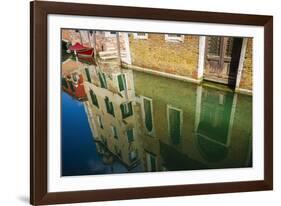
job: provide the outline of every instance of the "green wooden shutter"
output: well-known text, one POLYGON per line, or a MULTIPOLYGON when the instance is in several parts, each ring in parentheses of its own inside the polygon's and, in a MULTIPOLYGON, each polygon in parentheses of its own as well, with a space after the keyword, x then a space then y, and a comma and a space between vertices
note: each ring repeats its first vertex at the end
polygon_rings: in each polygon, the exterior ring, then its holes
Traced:
POLYGON ((156 170, 156 159, 154 155, 150 155, 151 171, 151 172, 155 172, 156 170))
POLYGON ((90 94, 92 102, 92 104, 98 107, 99 109, 99 106, 98 101, 96 96, 92 90, 90 90, 90 94))
POLYGON ((86 67, 85 70, 88 82, 92 83, 91 82, 91 77, 89 71, 88 67, 87 69, 86 67))
POLYGON ((62 81, 62 86, 67 89, 68 89, 68 85, 66 80, 63 76, 62 81))
POLYGON ((107 86, 106 77, 104 73, 99 72, 98 74, 100 82, 102 88, 107 88, 107 86))
POLYGON ((110 111, 109 106, 109 101, 108 97, 105 97, 105 103, 107 112, 109 113, 109 109, 110 111))
POLYGON ((129 102, 128 105, 129 113, 128 111, 128 116, 129 116, 133 115, 132 102, 129 102))
POLYGON ((143 99, 144 108, 145 118, 145 125, 148 131, 151 132, 152 130, 152 116, 151 101, 147 100, 148 99, 143 99))
POLYGON ((69 84, 72 92, 75 92, 75 89, 72 82, 73 81, 69 81, 69 84))
POLYGON ((109 104, 111 113, 114 117, 115 116, 114 111, 113 103, 111 101, 109 104))
POLYGON ((120 108, 122 115, 123 120, 125 117, 125 107, 123 103, 122 105, 121 103, 120 108))
POLYGON ((114 111, 113 103, 109 101, 109 98, 107 97, 105 97, 105 101, 106 107, 108 113, 113 115, 114 116, 115 116, 114 111))
POLYGON ((170 134, 171 140, 173 144, 178 144, 180 141, 181 134, 181 130, 180 125, 181 127, 181 118, 180 111, 172 109, 169 109, 169 114, 170 134))
POLYGON ((117 76, 118 80, 119 90, 120 92, 126 89, 126 82, 125 75, 124 74, 120 74, 119 76, 118 74, 118 78, 117 76))
POLYGON ((134 139, 133 129, 128 129, 127 131, 127 135, 128 141, 129 143, 133 141, 134 139))

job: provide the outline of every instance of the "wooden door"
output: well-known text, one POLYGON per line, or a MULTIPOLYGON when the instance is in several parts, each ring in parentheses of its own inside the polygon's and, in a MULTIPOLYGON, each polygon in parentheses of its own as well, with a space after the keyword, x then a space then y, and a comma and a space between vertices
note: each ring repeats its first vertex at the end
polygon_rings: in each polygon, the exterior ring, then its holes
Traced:
POLYGON ((242 38, 226 37, 222 37, 215 36, 211 37, 206 37, 206 51, 204 77, 204 79, 221 83, 231 85, 235 85, 240 56, 242 44, 242 38))

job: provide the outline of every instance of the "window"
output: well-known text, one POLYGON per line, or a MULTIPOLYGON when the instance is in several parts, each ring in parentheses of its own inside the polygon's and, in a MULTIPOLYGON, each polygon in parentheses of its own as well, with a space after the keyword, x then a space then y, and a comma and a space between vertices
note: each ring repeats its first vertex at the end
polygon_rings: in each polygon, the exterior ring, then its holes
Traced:
POLYGON ((126 88, 126 78, 125 74, 121 74, 117 76, 119 89, 120 92, 124 91, 126 88))
POLYGON ((75 92, 75 89, 72 81, 69 81, 69 84, 72 92, 75 92))
POLYGON ((72 75, 72 78, 74 82, 78 83, 79 77, 80 76, 76 73, 72 75))
POLYGON ((134 133, 133 128, 131 128, 126 131, 128 142, 130 143, 134 141, 134 133))
POLYGON ((178 34, 165 34, 165 41, 172 42, 183 42, 184 40, 184 35, 178 34))
POLYGON ((97 97, 94 93, 93 90, 90 89, 89 93, 90 93, 92 104, 96 106, 98 109, 99 107, 99 106, 98 102, 97 97))
POLYGON ((88 68, 85 68, 86 78, 87 76, 87 81, 91 83, 91 78, 90 73, 88 68))
POLYGON ((101 72, 98 72, 98 74, 100 82, 100 86, 103 88, 107 88, 106 76, 105 73, 101 72))
POLYGON ((182 115, 182 110, 169 106, 167 107, 168 119, 168 127, 171 140, 172 143, 175 144, 179 144, 180 142, 181 135, 182 115))
POLYGON ((113 103, 109 101, 109 98, 107 97, 105 97, 105 103, 107 112, 113 116, 116 116, 114 114, 114 110, 113 103))
POLYGON ((152 99, 144 97, 143 98, 143 110, 144 120, 145 126, 148 132, 152 132, 153 126, 152 108, 152 99))
POLYGON ((220 37, 212 36, 214 37, 209 37, 208 40, 208 55, 213 56, 220 56, 221 43, 221 39, 220 37))
POLYGON ((122 114, 122 118, 124 119, 132 115, 133 115, 132 102, 128 102, 130 103, 124 103, 120 105, 121 112, 122 114))
POLYGON ((147 152, 146 154, 146 158, 147 170, 149 172, 155 172, 157 168, 156 167, 156 156, 147 152))
POLYGON ((133 33, 134 39, 148 39, 148 34, 143 32, 138 32, 140 33, 133 33))
POLYGON ((102 128, 103 129, 104 128, 103 125, 101 116, 97 116, 98 123, 101 129, 102 128))
POLYGON ((111 127, 112 131, 112 134, 115 139, 119 139, 118 138, 117 128, 116 127, 112 125, 111 127))
POLYGON ((129 158, 130 162, 132 162, 136 161, 138 157, 138 153, 137 150, 132 150, 134 151, 130 151, 129 154, 129 158))
POLYGON ((62 81, 62 86, 67 89, 68 89, 68 85, 66 80, 63 76, 62 81))
POLYGON ((110 32, 105 32, 105 37, 116 37, 117 33, 116 31, 108 31, 110 32))

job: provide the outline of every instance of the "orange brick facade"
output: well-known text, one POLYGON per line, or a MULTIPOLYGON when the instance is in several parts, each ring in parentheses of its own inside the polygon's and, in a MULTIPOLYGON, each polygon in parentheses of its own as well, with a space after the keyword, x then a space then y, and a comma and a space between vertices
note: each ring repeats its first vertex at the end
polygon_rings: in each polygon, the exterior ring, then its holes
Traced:
POLYGON ((169 42, 165 40, 165 34, 148 34, 148 39, 134 39, 133 35, 130 35, 130 48, 132 60, 132 64, 138 66, 150 69, 182 76, 194 78, 197 78, 198 57, 199 47, 199 37, 195 36, 185 35, 183 42, 169 42))
POLYGON ((243 65, 242 75, 239 88, 250 90, 252 90, 252 78, 253 62, 252 64, 253 57, 252 52, 253 46, 253 42, 252 38, 249 38, 247 41, 247 45, 246 50, 245 57, 243 65))

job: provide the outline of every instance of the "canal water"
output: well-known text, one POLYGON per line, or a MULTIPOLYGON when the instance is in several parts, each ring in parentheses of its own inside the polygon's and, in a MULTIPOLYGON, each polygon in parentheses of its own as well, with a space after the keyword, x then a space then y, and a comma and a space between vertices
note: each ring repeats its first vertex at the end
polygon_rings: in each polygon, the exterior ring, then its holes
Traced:
MULTIPOLYGON (((229 90, 210 83, 199 85, 166 78, 139 72, 133 71, 133 78, 135 94, 132 113, 134 131, 130 133, 124 134, 128 140, 127 145, 121 140, 123 133, 120 132, 118 141, 114 141, 114 150, 109 147, 111 140, 107 141, 94 136, 98 132, 90 124, 92 120, 89 116, 90 101, 80 102, 62 91, 62 176, 110 174, 120 173, 137 172, 172 171, 185 170, 212 169, 252 167, 252 96, 237 94, 229 90), (129 155, 130 161, 124 160, 129 155), (133 139, 136 143, 132 146, 133 139)), ((104 124, 102 129, 111 133, 112 129, 109 125, 104 124)))

